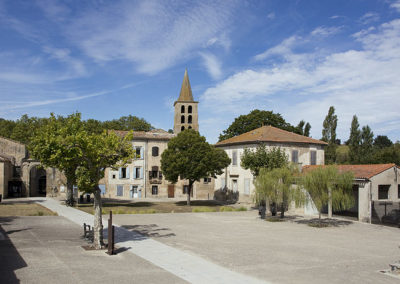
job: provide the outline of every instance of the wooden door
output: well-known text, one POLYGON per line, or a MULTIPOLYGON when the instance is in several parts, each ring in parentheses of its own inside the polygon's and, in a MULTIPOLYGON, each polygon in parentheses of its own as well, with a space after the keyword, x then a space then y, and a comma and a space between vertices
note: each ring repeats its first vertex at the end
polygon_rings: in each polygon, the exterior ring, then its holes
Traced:
POLYGON ((174 198, 174 185, 168 185, 168 198, 174 198))

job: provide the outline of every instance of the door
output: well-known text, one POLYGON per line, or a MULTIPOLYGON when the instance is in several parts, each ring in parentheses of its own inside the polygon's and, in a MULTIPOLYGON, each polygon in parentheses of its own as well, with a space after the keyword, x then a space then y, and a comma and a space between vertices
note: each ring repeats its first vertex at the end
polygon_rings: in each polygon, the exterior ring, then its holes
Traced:
POLYGON ((238 180, 234 179, 232 181, 232 186, 233 192, 237 192, 238 190, 238 186, 237 181, 238 180))
POLYGON ((168 198, 174 198, 174 185, 168 185, 168 198))
POLYGON ((133 198, 138 198, 138 186, 133 186, 133 198))

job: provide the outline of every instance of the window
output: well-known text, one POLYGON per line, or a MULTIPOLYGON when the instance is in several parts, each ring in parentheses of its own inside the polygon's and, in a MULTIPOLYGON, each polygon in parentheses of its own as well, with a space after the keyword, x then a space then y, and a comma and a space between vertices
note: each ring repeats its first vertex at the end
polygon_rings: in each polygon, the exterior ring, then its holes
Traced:
POLYGON ((310 165, 316 165, 316 151, 310 151, 310 165))
POLYGON ((237 192, 238 190, 238 184, 237 179, 233 179, 232 182, 232 188, 233 192, 237 192))
POLYGON ((187 194, 189 189, 189 186, 188 185, 184 185, 183 188, 183 194, 187 194))
POLYGON ((181 123, 185 123, 185 117, 183 114, 181 117, 181 123))
POLYGON ((388 199, 388 195, 390 187, 390 185, 378 185, 378 199, 388 199))
POLYGON ((143 178, 143 169, 140 167, 135 167, 134 172, 134 179, 139 179, 143 178))
POLYGON ((298 163, 298 150, 293 150, 292 153, 291 161, 294 163, 298 163))
POLYGON ((123 167, 125 168, 119 168, 119 178, 121 179, 125 179, 129 178, 129 168, 123 167))
POLYGON ((149 171, 149 176, 150 180, 152 178, 158 178, 159 176, 158 170, 158 166, 153 166, 151 171, 149 171))
POLYGON ((155 157, 159 155, 159 147, 155 146, 153 147, 152 148, 152 156, 154 156, 155 157))
POLYGON ((211 178, 204 178, 204 183, 210 183, 211 182, 211 178))
POLYGON ((190 127, 189 125, 188 129, 192 129, 191 125, 190 127))
POLYGON ((400 199, 400 183, 398 186, 398 199, 400 199))
POLYGON ((136 159, 143 159, 143 147, 135 147, 135 151, 136 159))
POLYGON ((188 123, 191 124, 192 122, 192 117, 190 114, 188 117, 188 123))
POLYGON ((153 185, 152 188, 152 195, 158 195, 158 186, 153 185))
POLYGON ((192 106, 188 106, 188 113, 192 113, 192 106))
POLYGON ((106 192, 106 188, 105 184, 99 184, 99 188, 100 188, 101 195, 105 195, 106 192))
POLYGON ((184 131, 185 129, 185 127, 183 125, 181 128, 181 131, 184 131))
POLYGON ((233 166, 237 166, 237 150, 233 150, 232 153, 232 164, 233 166))
POLYGON ((123 185, 117 185, 117 196, 123 196, 123 185))
POLYGON ((112 178, 115 179, 116 177, 115 173, 114 175, 113 173, 112 178))
POLYGON ((185 113, 185 107, 183 104, 181 107, 181 113, 185 113))
POLYGON ((159 175, 159 179, 162 179, 162 172, 160 170, 159 175))

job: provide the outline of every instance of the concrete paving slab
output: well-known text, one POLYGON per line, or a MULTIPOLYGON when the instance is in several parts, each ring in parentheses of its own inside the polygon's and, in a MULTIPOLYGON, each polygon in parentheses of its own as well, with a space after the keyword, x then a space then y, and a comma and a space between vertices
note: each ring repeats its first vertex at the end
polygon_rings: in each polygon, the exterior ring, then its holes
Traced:
POLYGON ((203 258, 238 272, 276 283, 398 283, 398 280, 379 273, 378 270, 387 269, 388 264, 400 259, 400 230, 396 228, 354 222, 347 226, 324 228, 315 228, 294 222, 285 222, 273 223, 260 220, 255 212, 218 212, 213 213, 146 214, 142 215, 114 215, 114 221, 129 230, 143 234, 163 243, 189 253, 197 254, 203 258))
POLYGON ((81 246, 87 244, 84 240, 79 238, 82 233, 81 227, 63 217, 55 216, 44 216, 40 217, 0 217, 0 231, 6 238, 0 241, 0 283, 133 283, 187 283, 187 282, 133 254, 124 252, 114 256, 109 256, 103 251, 85 251, 81 246))

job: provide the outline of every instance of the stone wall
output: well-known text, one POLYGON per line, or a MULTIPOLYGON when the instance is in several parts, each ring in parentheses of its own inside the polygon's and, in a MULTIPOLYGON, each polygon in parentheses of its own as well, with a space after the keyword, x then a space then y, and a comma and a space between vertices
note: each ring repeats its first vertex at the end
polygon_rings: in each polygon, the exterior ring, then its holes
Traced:
POLYGON ((5 155, 13 157, 15 160, 15 165, 17 166, 21 166, 24 159, 28 157, 28 153, 26 147, 26 146, 20 143, 6 138, 0 137, 0 154, 5 154, 5 155))

